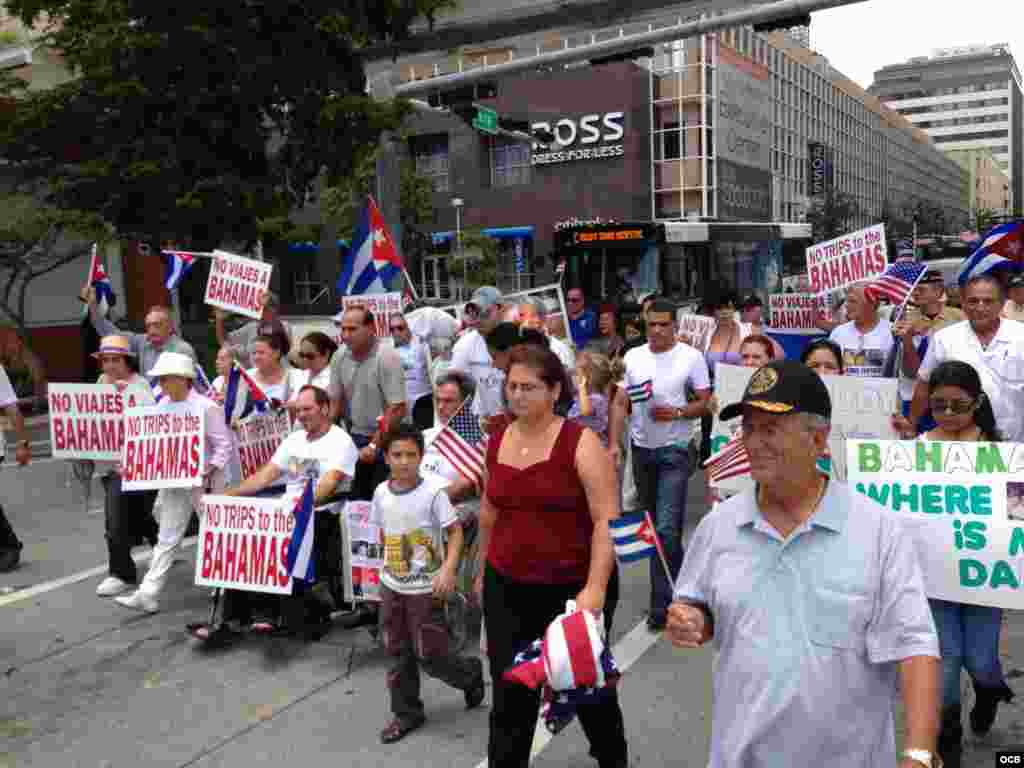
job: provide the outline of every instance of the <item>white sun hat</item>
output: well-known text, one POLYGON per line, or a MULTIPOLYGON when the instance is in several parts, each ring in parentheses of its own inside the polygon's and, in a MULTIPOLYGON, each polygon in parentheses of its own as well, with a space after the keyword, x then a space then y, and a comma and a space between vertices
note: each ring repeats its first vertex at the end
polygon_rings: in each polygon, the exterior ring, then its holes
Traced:
POLYGON ((146 375, 152 378, 164 376, 179 376, 191 379, 195 379, 195 364, 192 358, 187 354, 171 352, 163 352, 159 357, 155 365, 146 375))

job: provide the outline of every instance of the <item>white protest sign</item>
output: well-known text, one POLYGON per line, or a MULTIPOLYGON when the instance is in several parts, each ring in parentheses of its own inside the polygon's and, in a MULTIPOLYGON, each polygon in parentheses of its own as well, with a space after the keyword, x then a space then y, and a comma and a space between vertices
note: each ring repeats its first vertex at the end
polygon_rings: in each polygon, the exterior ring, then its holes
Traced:
POLYGON ((769 318, 768 325, 771 331, 776 333, 800 335, 820 335, 824 332, 816 326, 816 316, 819 311, 824 311, 825 307, 823 299, 815 294, 807 293, 785 293, 769 295, 769 318))
POLYGON ((148 389, 130 389, 122 394, 114 385, 98 384, 48 384, 48 396, 52 457, 60 459, 87 459, 109 461, 120 461, 124 439, 124 408, 152 404, 154 399, 148 389))
POLYGON ((381 339, 390 337, 389 319, 392 314, 403 314, 402 294, 398 292, 374 294, 361 294, 342 297, 343 312, 354 307, 366 307, 374 314, 376 336, 381 339))
POLYGON ((348 564, 344 569, 345 595, 348 601, 380 601, 380 572, 384 565, 384 549, 382 532, 380 527, 370 522, 371 503, 366 501, 348 501, 342 511, 343 539, 348 564))
POLYGON ((203 495, 198 512, 200 523, 195 574, 195 585, 276 594, 292 594, 292 580, 287 571, 287 553, 295 522, 292 501, 283 499, 261 499, 203 495))
POLYGON ((215 250, 212 254, 210 271, 204 300, 206 304, 249 317, 259 319, 262 314, 264 297, 269 290, 270 280, 273 267, 272 263, 257 261, 224 251, 215 250))
POLYGON ((243 479, 250 477, 261 467, 269 462, 277 448, 291 432, 291 422, 286 408, 265 413, 254 413, 238 421, 237 432, 239 440, 239 452, 243 479))
POLYGON ((691 313, 680 310, 677 314, 677 339, 699 350, 703 351, 706 347, 708 341, 716 328, 717 322, 715 318, 691 313))
POLYGON ((807 270, 811 292, 818 294, 833 292, 875 277, 883 273, 888 262, 884 225, 879 224, 864 229, 849 233, 835 239, 814 245, 806 249, 807 270))
POLYGON ((122 489, 126 491, 166 488, 186 488, 202 486, 205 462, 205 422, 203 414, 192 409, 189 403, 165 400, 155 405, 125 409, 125 436, 121 460, 122 466, 122 489))
POLYGON ((1024 609, 1024 503, 1024 444, 942 442, 848 441, 849 485, 898 515, 914 541, 929 598, 1014 609, 1024 609))
MULTIPOLYGON (((898 383, 896 379, 860 378, 841 376, 822 376, 830 395, 832 407, 830 438, 828 442, 831 459, 825 459, 818 463, 824 471, 839 479, 846 478, 846 441, 853 439, 888 439, 896 437, 890 418, 898 409, 898 383)), ((741 400, 750 378, 756 369, 718 363, 715 369, 715 394, 721 408, 741 400)), ((716 415, 713 421, 711 443, 711 455, 717 454, 740 429, 740 417, 725 423, 716 415)), ((742 491, 753 487, 750 475, 741 475, 711 485, 730 491, 742 491)))

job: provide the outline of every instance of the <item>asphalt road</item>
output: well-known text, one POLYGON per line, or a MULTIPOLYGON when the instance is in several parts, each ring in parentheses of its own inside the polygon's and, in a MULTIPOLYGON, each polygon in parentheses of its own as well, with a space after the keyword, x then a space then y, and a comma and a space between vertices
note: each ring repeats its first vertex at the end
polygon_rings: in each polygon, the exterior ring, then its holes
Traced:
MULTIPOLYGON (((423 684, 429 725, 396 745, 381 746, 377 734, 389 717, 384 679, 389 660, 364 629, 336 629, 318 643, 251 637, 224 651, 203 652, 185 632, 184 625, 207 615, 207 592, 192 585, 193 553, 175 567, 159 614, 135 614, 93 594, 106 569, 100 495, 87 510, 61 462, 40 461, 27 468, 0 470, 4 506, 26 545, 26 563, 0 582, 0 768, 137 768, 241 767, 286 764, 447 768, 480 766, 486 754, 487 707, 465 713, 461 694, 427 678, 423 684)), ((627 668, 620 687, 633 766, 704 767, 707 753, 710 651, 679 651, 647 632, 642 620, 649 590, 646 564, 623 570, 623 594, 614 629, 616 658, 627 668)), ((581 728, 575 723, 556 737, 535 742, 535 766, 593 766, 581 728)), ((1016 702, 1002 711, 994 733, 983 741, 972 741, 965 766, 991 765, 995 749, 1024 742, 1024 711, 1016 702)), ((1013 686, 1024 671, 1024 621, 1012 614, 1004 634, 1004 660, 1013 686)), ((690 529, 703 509, 700 477, 690 485, 690 529)))

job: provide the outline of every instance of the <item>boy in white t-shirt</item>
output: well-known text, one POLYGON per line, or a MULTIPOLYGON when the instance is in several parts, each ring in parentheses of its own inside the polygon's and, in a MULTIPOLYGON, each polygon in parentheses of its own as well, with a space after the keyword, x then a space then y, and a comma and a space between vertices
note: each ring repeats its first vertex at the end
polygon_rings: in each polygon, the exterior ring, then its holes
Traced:
POLYGON ((484 698, 483 664, 478 658, 456 655, 448 649, 448 633, 443 614, 443 599, 453 592, 463 543, 461 525, 442 484, 426 480, 418 472, 425 448, 422 433, 410 424, 402 424, 384 437, 383 447, 391 478, 380 484, 373 495, 370 522, 380 527, 386 562, 381 572, 381 627, 386 651, 399 659, 387 676, 393 718, 380 733, 382 743, 394 743, 424 724, 425 718, 420 692, 420 665, 427 674, 463 691, 467 709, 477 707, 484 698), (444 533, 449 541, 445 555, 444 533))

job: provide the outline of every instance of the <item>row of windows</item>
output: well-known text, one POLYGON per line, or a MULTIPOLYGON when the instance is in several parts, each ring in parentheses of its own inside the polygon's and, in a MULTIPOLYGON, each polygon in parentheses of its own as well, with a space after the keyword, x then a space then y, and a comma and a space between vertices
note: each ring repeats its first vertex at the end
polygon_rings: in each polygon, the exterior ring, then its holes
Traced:
POLYGON ((1004 106, 1009 106, 1009 97, 985 99, 958 102, 951 102, 897 109, 901 114, 906 115, 937 113, 970 109, 1004 106))
POLYGON ((1010 81, 1006 78, 998 80, 992 80, 984 82, 977 82, 966 85, 961 85, 953 87, 922 89, 915 89, 884 95, 885 100, 899 101, 962 94, 969 94, 1007 89, 1010 81))
POLYGON ((1008 137, 1008 130, 983 131, 939 136, 933 136, 932 139, 936 144, 940 144, 952 142, 981 140, 986 139, 999 139, 1008 137))
POLYGON ((915 125, 921 129, 945 127, 966 126, 971 126, 989 123, 1000 123, 1007 122, 1009 115, 1005 114, 985 115, 973 117, 953 118, 938 120, 916 122, 915 125))

